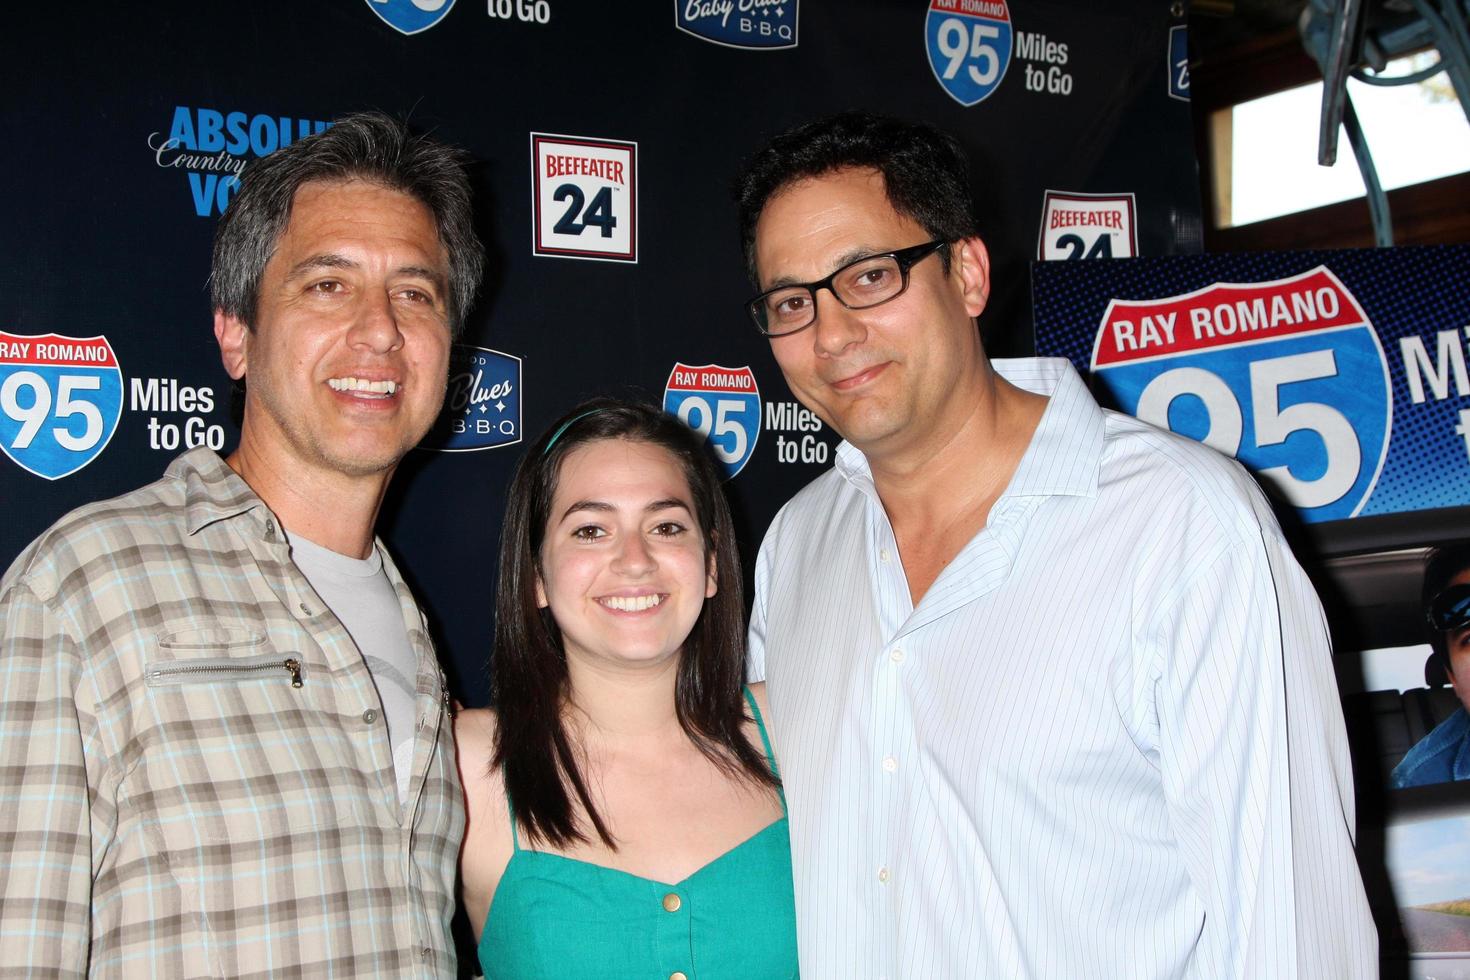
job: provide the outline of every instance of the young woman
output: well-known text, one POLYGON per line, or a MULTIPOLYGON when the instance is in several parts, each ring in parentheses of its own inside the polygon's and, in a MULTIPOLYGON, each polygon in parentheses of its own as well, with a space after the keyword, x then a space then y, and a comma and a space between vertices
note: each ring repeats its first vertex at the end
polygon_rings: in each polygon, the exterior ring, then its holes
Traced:
POLYGON ((463 898, 478 937, 480 960, 488 980, 565 977, 763 980, 796 976, 794 905, 784 802, 763 725, 763 686, 744 687, 742 578, 719 472, 697 438, 676 418, 649 406, 600 398, 577 407, 527 450, 510 490, 502 541, 493 678, 494 710, 462 712, 455 725, 469 817, 462 859, 463 898))

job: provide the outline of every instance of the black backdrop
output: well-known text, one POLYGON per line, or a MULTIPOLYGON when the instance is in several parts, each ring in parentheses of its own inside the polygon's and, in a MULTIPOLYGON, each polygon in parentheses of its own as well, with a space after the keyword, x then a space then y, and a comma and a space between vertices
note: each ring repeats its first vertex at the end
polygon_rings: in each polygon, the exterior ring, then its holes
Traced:
MULTIPOLYGON (((821 469, 832 433, 800 431, 783 412, 793 400, 740 306, 751 290, 742 273, 728 185, 743 158, 771 134, 830 110, 862 108, 929 120, 959 135, 972 154, 997 289, 981 325, 993 354, 1031 352, 1027 263, 1036 257, 1045 191, 1108 195, 1136 206, 1133 233, 1111 239, 1115 256, 1197 250, 1199 209, 1182 52, 1184 4, 1139 0, 1014 0, 730 0, 727 19, 692 0, 264 0, 227 4, 156 0, 147 4, 100 2, 10 5, 3 34, 5 148, 0 165, 0 334, 106 338, 120 365, 122 395, 112 435, 68 456, 71 474, 48 480, 34 455, 13 445, 43 386, 53 407, 32 444, 55 451, 55 430, 84 435, 86 416, 55 417, 59 378, 98 372, 83 366, 44 367, 25 354, 0 357, 0 382, 23 375, 0 400, 0 566, 67 509, 154 480, 189 436, 234 442, 229 386, 212 339, 205 278, 222 182, 266 147, 356 109, 381 108, 470 151, 490 272, 463 342, 490 351, 500 421, 532 436, 584 394, 641 392, 660 401, 674 364, 750 368, 760 396, 736 396, 749 459, 729 483, 747 564, 775 508, 821 469), (578 238, 596 250, 609 214, 629 236, 632 261, 534 254, 532 133, 637 145, 623 184, 595 211, 597 185, 587 185, 578 238), (184 387, 196 392, 193 405, 163 394, 184 387)), ((428 611, 455 687, 467 704, 483 703, 503 489, 523 443, 468 452, 415 451, 403 465, 379 526, 428 611)), ((72 398, 95 399, 104 424, 113 422, 102 394, 80 386, 72 398)), ((542 201, 555 219, 572 201, 542 201)))

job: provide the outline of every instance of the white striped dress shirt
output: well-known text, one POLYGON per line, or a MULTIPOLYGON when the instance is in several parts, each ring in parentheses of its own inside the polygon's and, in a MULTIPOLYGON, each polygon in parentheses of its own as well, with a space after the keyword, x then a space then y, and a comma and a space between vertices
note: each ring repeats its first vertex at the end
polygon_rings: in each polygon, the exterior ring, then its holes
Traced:
POLYGON ((1376 975, 1376 935, 1354 858, 1352 778, 1322 609, 1258 488, 1238 464, 1204 446, 1098 407, 1065 359, 995 361, 1004 378, 1051 398, 1031 443, 988 521, 913 607, 892 531, 861 452, 844 442, 832 469, 793 497, 773 522, 757 560, 751 639, 752 673, 768 680, 774 738, 790 810, 802 976, 806 978, 1355 977, 1376 975))

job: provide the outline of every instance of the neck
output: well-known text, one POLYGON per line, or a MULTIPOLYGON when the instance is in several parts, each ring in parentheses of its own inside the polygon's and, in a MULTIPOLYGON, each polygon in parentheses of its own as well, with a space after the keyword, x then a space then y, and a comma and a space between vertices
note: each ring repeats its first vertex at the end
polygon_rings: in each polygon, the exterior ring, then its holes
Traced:
POLYGON ((392 471, 356 477, 259 451, 246 429, 235 452, 225 462, 257 493, 290 533, 333 551, 354 558, 367 558, 373 546, 373 529, 392 471))
POLYGON ((1046 405, 1046 398, 1017 388, 996 374, 986 361, 964 393, 949 399, 956 410, 943 418, 932 430, 896 451, 864 451, 873 476, 874 485, 892 521, 929 523, 995 500, 1004 491, 1030 441, 1046 405))
POLYGON ((675 709, 675 689, 679 660, 676 656, 648 669, 623 669, 587 662, 569 655, 568 668, 571 723, 584 731, 587 737, 599 742, 632 742, 684 737, 675 709))

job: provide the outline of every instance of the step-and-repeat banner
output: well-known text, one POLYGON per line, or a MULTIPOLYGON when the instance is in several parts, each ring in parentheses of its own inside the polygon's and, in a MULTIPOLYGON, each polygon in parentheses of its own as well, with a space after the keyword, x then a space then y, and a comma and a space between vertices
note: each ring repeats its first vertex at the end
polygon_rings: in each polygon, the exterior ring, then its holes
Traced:
MULTIPOLYGON (((1451 688, 1441 662, 1430 654, 1425 587, 1427 551, 1470 540, 1470 246, 1181 256, 1102 263, 1038 264, 1033 269, 1037 352, 1067 357, 1086 375, 1101 402, 1212 446, 1246 464, 1266 490, 1327 605, 1357 774, 1360 859, 1381 926, 1387 976, 1470 977, 1470 781, 1453 783, 1448 764, 1412 779, 1399 765, 1416 744, 1447 745, 1470 702, 1470 677, 1451 688)), ((1470 579, 1470 552, 1458 568, 1448 567, 1427 591, 1470 579)))
POLYGON ((454 364, 445 412, 427 444, 403 465, 379 525, 428 611, 455 689, 471 705, 485 701, 496 551, 506 483, 523 444, 574 402, 593 393, 644 394, 705 432, 727 467, 747 562, 777 506, 830 463, 834 435, 793 400, 741 304, 748 297, 729 186, 742 161, 773 134, 822 114, 854 107, 927 120, 953 131, 972 153, 985 228, 996 260, 996 298, 982 325, 993 349, 1026 352, 1031 342, 1027 265, 1032 259, 1166 254, 1198 248, 1199 204, 1190 130, 1183 5, 1155 0, 1095 4, 1076 0, 290 0, 221 4, 162 0, 148 4, 19 4, 6 12, 0 200, 0 568, 67 509, 150 482, 185 447, 233 447, 232 393, 212 336, 206 280, 214 226, 250 162, 355 110, 382 109, 470 152, 490 271, 454 364))

